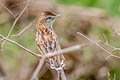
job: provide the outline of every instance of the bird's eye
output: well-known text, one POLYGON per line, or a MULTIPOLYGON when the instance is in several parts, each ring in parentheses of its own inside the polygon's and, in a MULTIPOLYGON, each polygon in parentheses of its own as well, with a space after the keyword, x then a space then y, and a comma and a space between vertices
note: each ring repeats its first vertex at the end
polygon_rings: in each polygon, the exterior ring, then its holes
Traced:
POLYGON ((52 19, 52 17, 48 17, 48 19, 52 19))

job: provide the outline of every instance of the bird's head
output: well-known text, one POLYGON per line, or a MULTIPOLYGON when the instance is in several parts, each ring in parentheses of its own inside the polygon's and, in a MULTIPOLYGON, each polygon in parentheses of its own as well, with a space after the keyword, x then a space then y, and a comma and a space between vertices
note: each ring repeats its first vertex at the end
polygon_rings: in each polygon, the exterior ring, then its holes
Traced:
POLYGON ((57 17, 61 16, 63 14, 57 14, 57 15, 54 13, 50 11, 43 11, 41 14, 39 21, 40 24, 43 24, 49 27, 53 27, 52 26, 54 23, 57 17))

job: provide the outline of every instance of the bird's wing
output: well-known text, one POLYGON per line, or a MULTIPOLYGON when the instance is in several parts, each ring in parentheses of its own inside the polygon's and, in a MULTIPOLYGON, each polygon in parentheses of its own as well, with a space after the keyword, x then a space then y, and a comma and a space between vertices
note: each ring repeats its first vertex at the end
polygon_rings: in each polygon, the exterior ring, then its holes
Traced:
MULTIPOLYGON (((57 40, 57 46, 56 44, 57 48, 56 47, 57 51, 60 51, 61 49, 59 42, 57 40)), ((61 60, 65 61, 65 58, 63 54, 61 54, 60 57, 60 62, 61 60)))
POLYGON ((46 52, 47 54, 46 49, 43 43, 44 43, 44 41, 42 37, 42 34, 40 30, 38 30, 36 34, 36 37, 35 42, 38 49, 41 54, 46 54, 46 52))
POLYGON ((38 48, 38 49, 42 54, 51 53, 55 52, 56 50, 56 37, 52 32, 52 31, 48 29, 50 28, 43 28, 42 30, 38 30, 36 34, 36 44, 38 48))

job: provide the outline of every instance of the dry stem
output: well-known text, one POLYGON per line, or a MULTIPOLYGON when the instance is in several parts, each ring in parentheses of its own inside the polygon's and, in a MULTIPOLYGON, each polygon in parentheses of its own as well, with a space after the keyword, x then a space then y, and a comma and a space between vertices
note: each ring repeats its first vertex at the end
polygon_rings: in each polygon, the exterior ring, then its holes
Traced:
POLYGON ((100 48, 101 49, 108 53, 110 55, 108 57, 112 56, 113 57, 120 58, 120 57, 113 54, 107 50, 105 49, 95 41, 92 40, 87 37, 81 33, 79 32, 76 33, 82 36, 93 44, 94 44, 100 48))
MULTIPOLYGON (((25 11, 28 7, 30 3, 31 0, 28 0, 27 4, 26 5, 17 18, 15 19, 14 23, 13 23, 11 28, 7 36, 7 39, 10 37, 11 33, 13 30, 17 22, 25 11)), ((6 40, 2 43, 1 48, 2 48, 6 42, 8 40, 6 40)))

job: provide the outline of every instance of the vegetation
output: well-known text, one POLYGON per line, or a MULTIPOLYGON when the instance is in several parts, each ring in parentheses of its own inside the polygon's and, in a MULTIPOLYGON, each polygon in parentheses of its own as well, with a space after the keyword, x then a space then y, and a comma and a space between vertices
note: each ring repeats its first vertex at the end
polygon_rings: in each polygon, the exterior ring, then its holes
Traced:
MULTIPOLYGON (((29 7, 21 17, 15 26, 13 30, 10 39, 15 41, 34 52, 39 53, 35 45, 35 38, 36 28, 35 30, 36 21, 33 23, 31 27, 24 32, 19 36, 13 37, 12 35, 14 35, 18 33, 22 30, 27 26, 39 16, 41 10, 45 9, 49 9, 52 10, 57 13, 63 13, 64 15, 63 17, 59 18, 56 22, 54 26, 56 26, 54 28, 59 38, 60 43, 62 48, 66 48, 77 44, 85 43, 88 45, 84 47, 84 48, 74 52, 70 52, 70 54, 65 54, 66 62, 66 67, 69 68, 65 70, 65 72, 67 76, 70 80, 120 80, 120 71, 119 66, 120 68, 120 62, 119 64, 120 59, 111 56, 106 61, 106 57, 110 55, 109 54, 95 45, 88 41, 88 40, 81 36, 76 34, 76 32, 80 32, 89 38, 96 42, 100 40, 104 42, 104 43, 108 42, 109 46, 105 44, 101 43, 97 43, 101 46, 113 54, 117 56, 120 56, 120 52, 119 54, 120 49, 112 52, 112 47, 119 48, 120 48, 120 36, 115 33, 119 33, 120 25, 119 21, 120 21, 119 17, 120 15, 120 0, 57 0, 53 0, 53 2, 48 0, 44 1, 45 0, 41 0, 39 1, 32 2, 34 1, 32 1, 29 7), (72 78, 71 75, 76 75, 76 78, 72 78), (112 23, 112 30, 109 24, 110 23, 112 23), (56 9, 54 6, 56 6, 57 5, 56 9), (83 70, 83 74, 82 72, 81 70, 83 70), (58 9, 61 8, 63 9, 58 9), (114 22, 109 22, 112 21, 114 22)), ((0 67, 2 67, 7 76, 12 80, 29 80, 38 63, 38 60, 33 56, 29 54, 19 47, 8 42, 7 42, 1 50, 0 55, 0 67)), ((7 36, 10 29, 15 19, 13 17, 6 9, 1 6, 0 11, 0 34, 7 36)), ((15 0, 7 1, 9 0, 4 0, 4 2, 0 2, 0 4, 3 4, 9 9, 16 15, 18 15, 24 7, 26 4, 24 0, 19 0, 18 2, 15 0)), ((51 71, 48 66, 47 64, 41 71, 39 76, 40 80, 53 80, 52 76, 54 79, 56 75, 53 75, 54 71, 51 71)), ((3 42, 4 41, 0 41, 0 46, 3 42)), ((2 76, 1 72, 0 74, 0 78, 2 76)))

